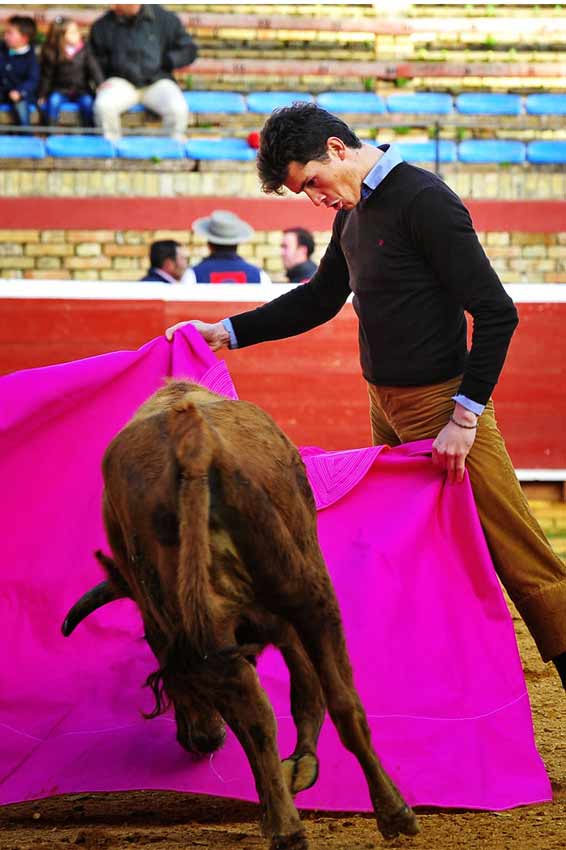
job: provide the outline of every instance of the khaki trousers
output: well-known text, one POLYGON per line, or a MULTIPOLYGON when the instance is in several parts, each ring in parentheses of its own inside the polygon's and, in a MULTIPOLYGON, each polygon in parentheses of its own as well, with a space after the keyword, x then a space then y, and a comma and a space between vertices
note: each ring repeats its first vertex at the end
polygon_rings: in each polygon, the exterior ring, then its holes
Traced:
MULTIPOLYGON (((493 403, 491 399, 479 420, 476 439, 466 461, 466 465, 480 519, 497 573, 524 620, 545 662, 566 651, 566 566, 553 551, 542 530, 532 514, 514 471, 496 422, 493 403)), ((394 446, 401 443, 436 437, 447 422, 454 408, 453 396, 461 383, 459 377, 443 383, 418 387, 382 387, 369 384, 370 410, 373 443, 394 446)))
POLYGON ((147 87, 137 88, 124 78, 112 77, 105 81, 104 87, 98 91, 94 104, 94 112, 96 124, 101 127, 106 138, 116 142, 121 136, 121 114, 139 102, 162 117, 164 130, 172 137, 184 142, 189 115, 188 106, 178 85, 170 79, 162 79, 147 87))

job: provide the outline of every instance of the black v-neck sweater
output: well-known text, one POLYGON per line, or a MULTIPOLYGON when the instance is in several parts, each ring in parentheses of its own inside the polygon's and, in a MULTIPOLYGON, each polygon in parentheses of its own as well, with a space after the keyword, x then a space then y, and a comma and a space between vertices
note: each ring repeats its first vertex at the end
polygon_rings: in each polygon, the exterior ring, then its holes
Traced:
POLYGON ((420 386, 442 382, 464 373, 459 392, 478 403, 486 404, 498 379, 517 320, 516 310, 477 239, 469 213, 459 198, 436 175, 403 162, 394 168, 368 197, 351 210, 337 213, 331 241, 316 273, 310 282, 256 309, 231 317, 239 346, 296 335, 324 323, 337 314, 352 290, 354 308, 359 319, 359 345, 363 376, 372 384, 388 386, 420 386), (472 347, 467 353, 465 310, 473 316, 472 347))

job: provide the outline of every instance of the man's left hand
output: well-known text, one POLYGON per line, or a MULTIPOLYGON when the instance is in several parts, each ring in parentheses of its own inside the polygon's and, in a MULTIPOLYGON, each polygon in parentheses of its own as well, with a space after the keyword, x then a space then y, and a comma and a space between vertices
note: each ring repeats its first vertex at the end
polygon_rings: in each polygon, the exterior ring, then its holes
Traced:
POLYGON ((465 468, 465 460, 473 445, 476 435, 477 416, 460 405, 456 405, 453 415, 455 421, 449 421, 445 427, 439 433, 433 444, 432 459, 435 464, 446 471, 448 483, 458 483, 463 481, 465 468))

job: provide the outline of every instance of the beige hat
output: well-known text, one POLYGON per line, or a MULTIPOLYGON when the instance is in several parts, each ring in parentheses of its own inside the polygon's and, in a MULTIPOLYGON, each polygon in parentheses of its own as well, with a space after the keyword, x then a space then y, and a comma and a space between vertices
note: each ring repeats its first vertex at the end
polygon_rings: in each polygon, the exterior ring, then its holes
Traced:
POLYGON ((209 243, 220 245, 234 245, 247 240, 253 235, 254 229, 232 212, 223 210, 215 210, 210 216, 197 219, 193 223, 192 228, 194 232, 206 238, 209 243))

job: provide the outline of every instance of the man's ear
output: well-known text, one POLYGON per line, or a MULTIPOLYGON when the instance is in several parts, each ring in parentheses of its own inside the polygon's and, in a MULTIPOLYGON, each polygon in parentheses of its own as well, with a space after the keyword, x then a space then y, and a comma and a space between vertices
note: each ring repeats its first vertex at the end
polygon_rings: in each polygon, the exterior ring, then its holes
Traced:
POLYGON ((330 156, 335 155, 341 160, 345 159, 346 153, 346 146, 342 140, 337 137, 329 137, 327 140, 327 151, 330 156))
POLYGON ((162 269, 168 274, 172 275, 172 273, 175 269, 176 263, 172 258, 168 257, 164 261, 162 265, 162 269))

